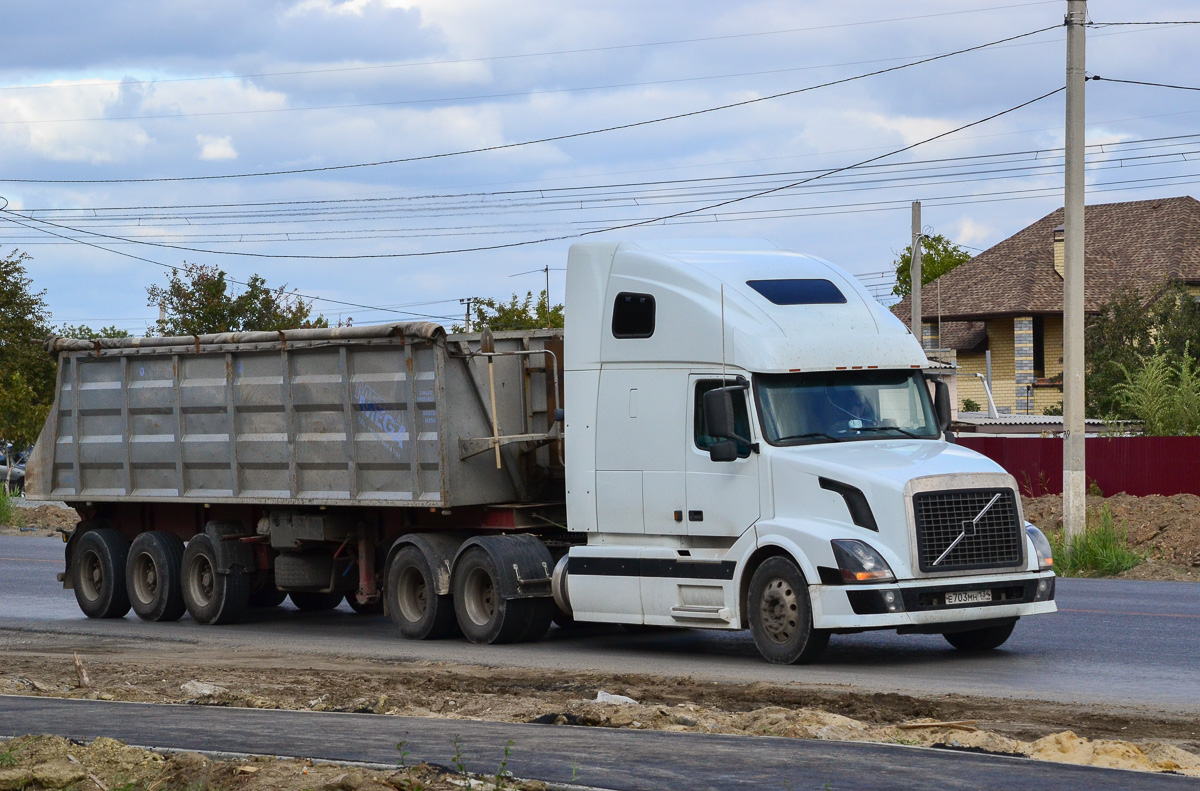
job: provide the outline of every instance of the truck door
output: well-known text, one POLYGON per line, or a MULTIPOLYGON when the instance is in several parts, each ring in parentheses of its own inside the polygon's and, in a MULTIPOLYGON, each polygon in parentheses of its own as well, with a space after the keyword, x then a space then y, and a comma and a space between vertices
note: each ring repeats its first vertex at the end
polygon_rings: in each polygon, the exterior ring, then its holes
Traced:
MULTIPOLYGON (((716 440, 706 433, 703 409, 703 393, 722 384, 720 377, 708 375, 692 375, 689 382, 690 432, 686 452, 686 522, 688 535, 739 536, 760 516, 759 457, 746 443, 739 443, 738 458, 731 462, 712 462, 707 449, 716 440)), ((733 394, 737 432, 744 437, 754 440, 747 401, 748 391, 733 394)))

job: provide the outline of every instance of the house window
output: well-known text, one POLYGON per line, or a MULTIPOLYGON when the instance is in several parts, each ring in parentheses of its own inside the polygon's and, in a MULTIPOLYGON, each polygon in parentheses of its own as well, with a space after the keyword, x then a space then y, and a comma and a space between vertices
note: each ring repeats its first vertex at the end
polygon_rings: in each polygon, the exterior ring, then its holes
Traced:
POLYGON ((1045 378, 1045 342, 1044 317, 1040 315, 1035 315, 1032 320, 1033 342, 1033 371, 1036 378, 1045 378))
POLYGON ((617 338, 648 338, 653 335, 655 327, 655 301, 653 295, 627 292, 620 292, 615 299, 612 320, 612 334, 617 338))

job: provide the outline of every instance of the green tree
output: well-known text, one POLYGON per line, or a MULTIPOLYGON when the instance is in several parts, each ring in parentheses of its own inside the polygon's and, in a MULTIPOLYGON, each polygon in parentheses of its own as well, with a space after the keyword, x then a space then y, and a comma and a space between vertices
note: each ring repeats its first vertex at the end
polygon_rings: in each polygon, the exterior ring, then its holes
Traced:
POLYGON ((55 331, 61 337, 92 340, 102 338, 122 338, 129 337, 129 332, 116 328, 114 324, 94 331, 89 325, 70 325, 64 324, 55 331))
MULTIPOLYGON (((532 291, 528 292, 522 300, 515 292, 507 303, 490 298, 476 298, 472 300, 472 331, 477 332, 486 327, 494 331, 563 327, 564 319, 563 304, 557 304, 547 309, 547 292, 543 289, 535 305, 532 291)), ((451 329, 455 332, 463 332, 464 328, 456 324, 451 329)))
MULTIPOLYGON (((922 237, 921 278, 923 285, 928 283, 972 258, 971 254, 941 234, 922 237)), ((911 264, 912 248, 909 244, 893 263, 896 273, 896 284, 893 290, 894 295, 902 297, 911 294, 911 264)))
POLYGON ((182 271, 173 268, 166 286, 155 284, 147 288, 148 304, 165 309, 166 317, 155 322, 155 331, 164 336, 253 331, 273 331, 298 328, 328 327, 328 321, 321 315, 312 316, 312 304, 284 286, 270 289, 262 277, 256 274, 251 276, 244 291, 237 293, 233 292, 224 271, 215 266, 184 262, 182 271))
POLYGON ((1086 410, 1090 416, 1146 419, 1121 386, 1133 380, 1147 384, 1165 381, 1158 375, 1167 370, 1180 371, 1187 357, 1194 368, 1200 360, 1200 311, 1194 298, 1183 285, 1164 285, 1154 297, 1148 297, 1135 289, 1126 289, 1116 294, 1097 314, 1088 317, 1086 329, 1086 410), (1148 363, 1157 358, 1158 369, 1148 373, 1149 379, 1140 378, 1148 363))
POLYGON ((54 360, 43 350, 43 341, 50 333, 50 315, 45 302, 45 291, 33 291, 33 284, 26 271, 25 264, 30 258, 26 253, 14 251, 6 257, 0 258, 0 438, 16 444, 28 444, 36 436, 53 401, 56 371, 54 360))

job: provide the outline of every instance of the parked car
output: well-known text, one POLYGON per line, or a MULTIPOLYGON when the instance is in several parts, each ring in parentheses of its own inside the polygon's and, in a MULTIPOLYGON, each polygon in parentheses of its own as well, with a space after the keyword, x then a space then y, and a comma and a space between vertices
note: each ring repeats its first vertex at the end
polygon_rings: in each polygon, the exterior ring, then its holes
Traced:
POLYGON ((10 444, 4 442, 4 451, 0 461, 0 486, 7 482, 9 491, 20 494, 24 491, 26 461, 32 448, 25 448, 19 450, 10 444))

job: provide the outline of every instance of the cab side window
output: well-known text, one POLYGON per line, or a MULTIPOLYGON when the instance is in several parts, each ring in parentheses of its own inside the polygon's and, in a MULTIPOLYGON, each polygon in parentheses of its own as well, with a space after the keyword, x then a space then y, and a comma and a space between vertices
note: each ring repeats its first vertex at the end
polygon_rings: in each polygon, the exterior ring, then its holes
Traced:
MULTIPOLYGON (((695 386, 694 409, 694 438, 697 449, 706 450, 719 439, 708 435, 703 406, 704 393, 722 386, 721 379, 699 380, 695 386)), ((750 423, 746 399, 747 391, 735 391, 733 395, 733 402, 736 434, 749 440, 751 436, 750 423)), ((748 444, 739 440, 737 442, 739 458, 747 458, 752 450, 748 444)), ((733 384, 732 380, 726 380, 726 384, 733 384)))

